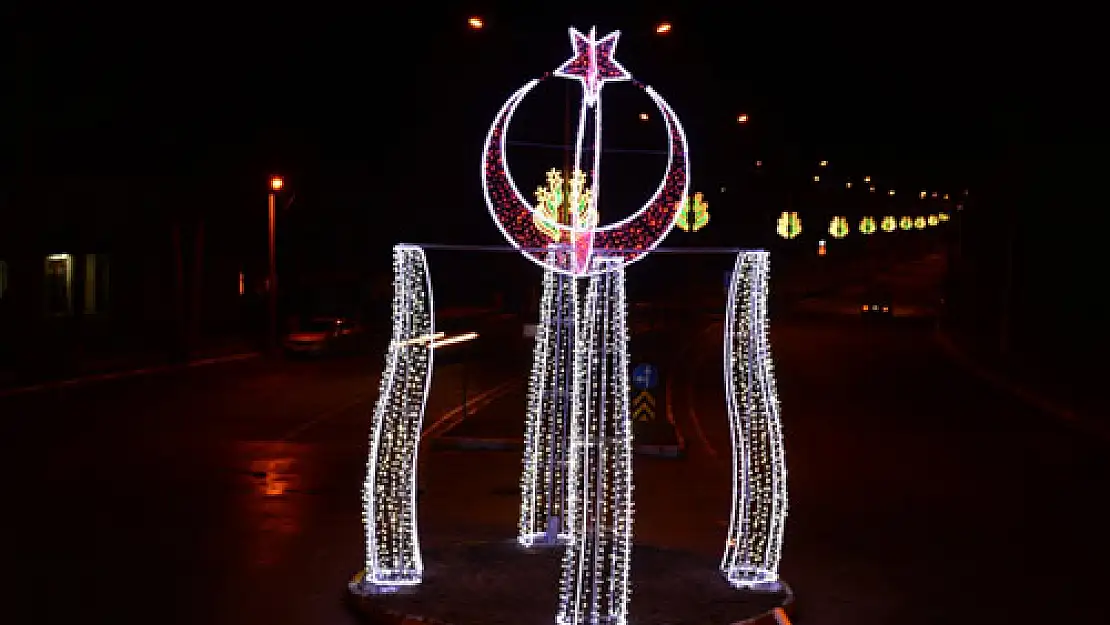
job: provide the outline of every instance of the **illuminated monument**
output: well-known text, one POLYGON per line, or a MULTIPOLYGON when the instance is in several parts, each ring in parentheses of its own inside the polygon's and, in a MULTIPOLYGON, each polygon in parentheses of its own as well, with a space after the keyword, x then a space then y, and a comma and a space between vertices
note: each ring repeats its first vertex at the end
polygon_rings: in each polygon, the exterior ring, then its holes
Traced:
MULTIPOLYGON (((614 58, 619 31, 600 38, 571 28, 572 56, 556 70, 529 82, 512 94, 496 115, 486 139, 481 171, 484 194, 493 220, 511 245, 545 272, 529 391, 517 542, 526 547, 555 546, 563 551, 559 598, 555 621, 561 624, 627 623, 633 541, 632 428, 629 412, 629 368, 625 269, 654 250, 673 228, 687 202, 689 164, 685 132, 673 110, 654 89, 636 81, 614 58), (627 81, 644 91, 658 109, 667 133, 667 166, 658 187, 646 203, 624 220, 601 225, 598 210, 602 147, 602 87, 614 81, 627 81), (518 106, 540 82, 554 78, 576 80, 582 87, 572 170, 565 181, 560 172, 552 170, 533 204, 520 192, 505 158, 508 127, 518 106)), ((394 330, 374 416, 365 490, 366 568, 351 582, 351 592, 363 596, 388 594, 421 584, 424 570, 416 519, 416 476, 417 454, 436 338, 431 283, 424 253, 418 246, 398 246, 394 252, 394 330)), ((727 413, 731 423, 735 480, 732 511, 720 572, 734 588, 779 590, 778 571, 786 506, 785 463, 766 322, 768 255, 761 251, 738 251, 729 291, 723 352, 727 413)))

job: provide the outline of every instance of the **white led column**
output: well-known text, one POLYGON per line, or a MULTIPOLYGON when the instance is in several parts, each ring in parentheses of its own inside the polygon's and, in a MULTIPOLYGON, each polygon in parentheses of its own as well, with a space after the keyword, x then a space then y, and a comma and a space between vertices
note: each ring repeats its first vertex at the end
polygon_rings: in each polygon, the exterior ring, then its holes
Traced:
POLYGON ((570 431, 571 389, 578 299, 576 278, 545 268, 530 382, 525 432, 518 541, 524 546, 560 544, 570 539, 566 516, 570 431))
POLYGON ((363 593, 389 592, 421 582, 423 567, 418 534, 416 502, 417 478, 417 457, 428 390, 431 379, 433 352, 429 338, 434 332, 434 308, 429 274, 424 251, 417 246, 399 245, 394 248, 393 331, 373 418, 367 474, 364 486, 364 520, 366 535, 365 571, 354 589, 363 593))
POLYGON ((628 409, 629 394, 625 278, 623 265, 618 259, 594 258, 595 266, 603 272, 591 276, 575 342, 569 502, 568 512, 572 535, 564 556, 559 606, 555 622, 561 625, 623 624, 627 622, 630 589, 629 576, 632 541, 632 431, 628 409))
POLYGON ((765 251, 745 251, 738 254, 730 284, 725 326, 724 349, 724 369, 727 409, 731 427, 734 473, 733 500, 727 539, 720 569, 732 586, 772 591, 780 587, 778 574, 787 506, 786 470, 778 399, 769 341, 767 314, 769 266, 769 254, 765 251))

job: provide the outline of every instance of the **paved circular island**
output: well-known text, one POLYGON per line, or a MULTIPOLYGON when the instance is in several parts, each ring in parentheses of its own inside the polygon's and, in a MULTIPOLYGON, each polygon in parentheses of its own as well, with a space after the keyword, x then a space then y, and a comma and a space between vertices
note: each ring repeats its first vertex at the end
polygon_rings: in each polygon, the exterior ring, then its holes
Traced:
MULTIPOLYGON (((554 622, 557 607, 562 548, 524 549, 512 541, 459 543, 426 551, 424 582, 418 586, 386 594, 366 592, 358 576, 348 587, 352 607, 366 622, 385 625, 442 623, 449 625, 549 625, 554 622)), ((629 622, 638 625, 727 625, 752 621, 792 602, 792 593, 785 584, 778 592, 748 592, 732 588, 720 575, 716 559, 691 553, 638 545, 633 548, 632 587, 629 622)))

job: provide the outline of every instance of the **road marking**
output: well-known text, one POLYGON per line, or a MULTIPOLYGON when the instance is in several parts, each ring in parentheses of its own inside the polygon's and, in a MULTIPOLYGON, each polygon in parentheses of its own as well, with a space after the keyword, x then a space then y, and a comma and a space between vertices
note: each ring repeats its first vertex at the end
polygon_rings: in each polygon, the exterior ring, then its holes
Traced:
POLYGON ((242 353, 193 361, 187 363, 164 365, 98 374, 22 387, 7 389, 0 389, 0 398, 17 395, 33 393, 120 379, 167 372, 189 368, 231 362, 253 358, 259 356, 259 351, 242 353))
POLYGON ((1100 438, 1102 443, 1110 443, 1110 431, 1105 426, 1078 413, 1066 406, 1060 405, 1036 392, 1024 388, 1002 374, 976 362, 973 357, 964 351, 939 326, 934 329, 934 341, 947 356, 967 372, 992 386, 996 392, 1010 396, 1014 400, 1034 409, 1051 418, 1063 422, 1100 438))
POLYGON ((680 428, 678 427, 674 417, 673 406, 673 375, 667 375, 666 390, 665 414, 668 421, 671 425, 675 433, 677 441, 677 447, 681 450, 685 450, 685 440, 680 428))
POLYGON ((351 409, 368 401, 372 398, 370 393, 363 393, 348 402, 338 406, 326 409, 315 416, 291 429, 283 436, 279 440, 283 442, 289 442, 312 427, 322 422, 344 413, 351 409))
POLYGON ((462 421, 464 408, 470 414, 486 406, 496 399, 506 394, 517 384, 517 380, 510 380, 471 397, 465 403, 461 403, 445 413, 425 429, 421 436, 422 439, 439 437, 462 421))
MULTIPOLYGON (((285 442, 290 442, 311 428, 323 422, 343 414, 356 407, 376 399, 378 393, 362 393, 345 403, 325 409, 313 417, 291 429, 278 440, 285 442)), ((472 411, 484 407, 508 391, 507 386, 513 384, 513 380, 476 395, 467 402, 468 411, 472 411)), ((461 414, 463 405, 461 404, 446 413, 425 430, 421 437, 435 435, 434 429, 444 427, 446 420, 461 414)))
MULTIPOLYGON (((688 417, 692 423, 696 434, 709 455, 714 462, 718 461, 718 454, 716 450, 709 441, 701 424, 694 406, 695 391, 694 390, 693 377, 688 374, 686 383, 684 387, 686 391, 687 399, 688 417)), ((717 322, 710 323, 700 334, 708 334, 709 331, 719 325, 723 325, 723 321, 717 322)), ((668 380, 668 403, 669 405, 671 395, 669 386, 670 380, 668 380)), ((668 418, 673 421, 673 417, 670 413, 670 408, 668 405, 668 418)), ((708 358, 708 352, 702 356, 702 360, 708 358)), ((689 349, 693 342, 687 343, 687 349, 689 349)))

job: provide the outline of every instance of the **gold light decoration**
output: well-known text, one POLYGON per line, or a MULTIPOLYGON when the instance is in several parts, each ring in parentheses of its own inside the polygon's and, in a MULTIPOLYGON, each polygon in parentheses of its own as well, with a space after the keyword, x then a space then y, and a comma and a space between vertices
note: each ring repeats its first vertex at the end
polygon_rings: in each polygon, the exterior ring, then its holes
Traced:
POLYGON ((539 187, 535 192, 537 203, 532 217, 537 228, 554 242, 559 242, 564 234, 560 226, 570 225, 572 221, 572 212, 578 218, 579 227, 588 228, 596 227, 598 220, 598 215, 592 201, 592 192, 587 186, 585 173, 576 169, 569 179, 565 180, 560 170, 552 169, 546 173, 546 187, 539 187))
POLYGON ((866 217, 862 218, 859 225, 859 229, 862 234, 867 235, 874 233, 876 229, 876 224, 874 218, 867 215, 866 217))
POLYGON ((777 222, 776 230, 779 235, 786 239, 792 239, 796 237, 801 233, 802 229, 801 221, 797 212, 791 212, 783 211, 777 222))

